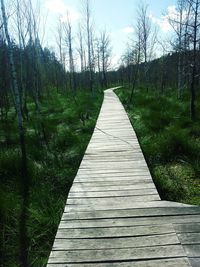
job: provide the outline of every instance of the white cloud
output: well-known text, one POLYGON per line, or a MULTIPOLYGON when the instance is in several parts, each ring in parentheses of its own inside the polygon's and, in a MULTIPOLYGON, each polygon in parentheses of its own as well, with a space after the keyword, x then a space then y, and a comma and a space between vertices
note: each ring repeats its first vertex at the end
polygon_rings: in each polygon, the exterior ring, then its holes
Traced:
POLYGON ((156 17, 151 14, 150 13, 149 17, 152 21, 154 23, 158 25, 162 31, 162 32, 166 33, 172 31, 172 27, 169 22, 170 18, 171 20, 175 19, 177 20, 179 15, 175 5, 171 5, 173 6, 168 6, 166 15, 163 15, 159 18, 156 17))
POLYGON ((159 19, 158 24, 163 32, 166 33, 172 31, 172 27, 169 22, 168 18, 166 16, 162 16, 160 20, 159 19))
POLYGON ((134 28, 129 26, 122 29, 122 30, 124 33, 129 34, 134 32, 134 28))
POLYGON ((72 22, 77 21, 80 17, 80 15, 78 11, 71 7, 66 5, 63 1, 64 0, 46 0, 46 6, 51 12, 56 13, 60 15, 61 21, 65 22, 67 19, 68 16, 72 22))

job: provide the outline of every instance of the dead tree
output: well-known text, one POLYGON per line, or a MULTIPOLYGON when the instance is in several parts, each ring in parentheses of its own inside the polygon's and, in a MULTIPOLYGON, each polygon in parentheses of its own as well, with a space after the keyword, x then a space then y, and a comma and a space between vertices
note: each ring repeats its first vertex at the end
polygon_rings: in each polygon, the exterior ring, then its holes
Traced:
POLYGON ((66 69, 66 54, 64 50, 64 34, 63 23, 59 17, 58 21, 56 37, 56 43, 58 48, 59 54, 59 61, 61 64, 63 69, 62 80, 62 84, 63 88, 65 88, 67 87, 66 74, 65 75, 66 69))
POLYGON ((191 119, 195 121, 196 115, 196 92, 197 78, 199 77, 198 70, 198 65, 199 63, 197 58, 198 46, 198 45, 200 41, 200 0, 187 0, 188 3, 191 10, 190 18, 187 25, 188 29, 188 33, 190 37, 191 47, 192 56, 191 59, 191 69, 190 90, 191 94, 190 107, 191 119))
POLYGON ((64 69, 65 69, 65 63, 63 59, 63 24, 60 18, 58 20, 57 30, 56 41, 58 47, 59 53, 59 60, 64 69))
POLYGON ((100 51, 99 49, 100 55, 100 61, 102 77, 102 85, 105 87, 107 87, 107 73, 111 64, 111 48, 109 35, 107 34, 106 30, 105 30, 101 32, 100 37, 100 51))
POLYGON ((178 84, 179 90, 181 89, 182 81, 186 73, 186 67, 188 70, 189 74, 189 78, 190 96, 191 94, 190 103, 190 116, 193 121, 196 117, 196 90, 197 80, 199 76, 198 71, 198 52, 199 48, 198 45, 200 41, 200 0, 180 0, 179 3, 178 13, 178 18, 170 21, 178 37, 178 50, 179 54, 178 71, 178 84), (184 64, 181 60, 182 55, 184 55, 184 64), (184 68, 185 69, 181 69, 181 64, 183 64, 184 68), (187 57, 187 63, 185 62, 187 57))
POLYGON ((77 37, 78 39, 78 46, 77 51, 79 55, 80 61, 80 68, 82 74, 84 70, 85 72, 86 65, 85 67, 84 56, 84 47, 83 34, 82 29, 80 23, 79 25, 77 37))
POLYGON ((170 18, 169 16, 169 22, 173 29, 176 35, 176 37, 175 44, 172 44, 178 54, 178 90, 177 94, 178 98, 181 98, 182 96, 184 85, 184 78, 185 74, 184 71, 185 59, 184 55, 185 45, 185 39, 187 35, 186 33, 187 31, 187 24, 185 23, 187 19, 186 15, 186 1, 184 0, 179 0, 178 3, 176 13, 174 16, 176 18, 170 18))
POLYGON ((90 0, 85 0, 85 2, 83 8, 83 14, 85 19, 85 23, 84 23, 86 35, 87 51, 87 61, 89 73, 89 87, 91 92, 93 92, 94 79, 93 70, 93 59, 92 55, 93 53, 92 48, 93 50, 93 43, 92 45, 93 40, 92 35, 92 26, 91 15, 90 0))
POLYGON ((72 38, 72 27, 71 22, 69 16, 69 14, 67 14, 67 21, 68 22, 64 23, 64 29, 66 36, 66 38, 65 38, 68 51, 69 66, 70 84, 70 88, 74 95, 76 92, 76 85, 75 74, 74 59, 73 55, 72 38))
POLYGON ((18 42, 20 57, 20 82, 21 92, 20 92, 22 108, 24 118, 28 118, 29 117, 27 104, 27 100, 28 90, 26 81, 28 77, 27 78, 27 73, 25 69, 26 67, 27 59, 28 61, 27 55, 22 56, 22 52, 24 52, 25 53, 27 42, 28 29, 26 23, 25 24, 26 18, 26 14, 25 16, 26 10, 26 1, 24 0, 17 0, 16 3, 16 16, 17 32, 18 42))
POLYGON ((137 23, 139 26, 140 30, 140 34, 141 44, 140 42, 141 51, 144 63, 144 78, 148 91, 148 69, 149 67, 148 62, 152 59, 156 40, 157 33, 155 28, 154 30, 152 24, 148 15, 148 6, 143 4, 140 6, 139 7, 138 12, 137 23))
POLYGON ((129 101, 130 104, 132 102, 133 96, 135 89, 139 76, 139 69, 141 61, 142 56, 141 55, 141 33, 140 24, 138 23, 136 30, 136 40, 134 44, 133 45, 132 56, 133 66, 134 66, 132 74, 132 86, 131 93, 129 101))

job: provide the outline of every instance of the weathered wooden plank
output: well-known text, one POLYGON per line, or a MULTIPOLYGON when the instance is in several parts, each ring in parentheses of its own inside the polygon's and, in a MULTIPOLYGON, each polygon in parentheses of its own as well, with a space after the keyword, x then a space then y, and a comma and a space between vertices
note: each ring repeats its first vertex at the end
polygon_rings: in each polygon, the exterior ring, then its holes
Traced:
POLYGON ((80 239, 82 238, 74 239, 69 238, 71 239, 64 238, 60 239, 56 239, 52 250, 72 250, 77 249, 75 250, 82 249, 97 249, 118 248, 128 248, 139 247, 154 246, 169 245, 176 244, 180 244, 180 242, 177 237, 174 233, 169 233, 171 234, 150 235, 150 236, 128 237, 115 238, 109 237, 110 238, 88 239, 80 239))
POLYGON ((112 169, 108 168, 102 168, 101 170, 92 168, 82 168, 80 164, 80 167, 78 173, 79 175, 79 173, 87 175, 91 173, 94 174, 98 175, 99 174, 106 173, 104 174, 109 174, 114 173, 112 174, 120 173, 118 174, 126 172, 128 174, 138 174, 149 175, 149 171, 146 167, 138 166, 140 167, 135 166, 135 168, 116 168, 112 169))
MULTIPOLYGON (((190 265, 187 258, 173 258, 171 259, 166 259, 152 260, 132 261, 125 262, 119 261, 121 262, 97 263, 93 263, 86 264, 88 263, 74 264, 58 263, 54 264, 52 263, 48 264, 48 267, 131 267, 129 266, 138 267, 163 267, 161 266, 170 267, 181 267, 190 266, 190 265)), ((193 267, 199 267, 200 265, 193 265, 193 267)))
POLYGON ((95 187, 101 186, 106 187, 120 185, 123 183, 124 185, 128 185, 143 184, 149 183, 152 184, 152 181, 149 179, 142 179, 140 180, 128 180, 120 181, 115 180, 109 181, 92 181, 84 181, 86 182, 78 181, 74 182, 74 185, 77 186, 97 186, 95 187))
POLYGON ((93 168, 100 169, 107 169, 114 168, 112 169, 125 168, 129 169, 127 168, 133 169, 137 166, 141 167, 142 168, 146 168, 146 164, 144 160, 136 160, 133 162, 129 162, 131 163, 125 162, 117 162, 119 163, 113 162, 107 162, 105 165, 105 162, 93 162, 83 161, 80 167, 80 169, 86 168, 90 169, 89 168, 95 169, 93 168))
MULTIPOLYGON (((111 203, 108 202, 106 205, 100 205, 93 203, 92 202, 91 198, 91 203, 87 204, 75 205, 66 205, 65 210, 65 212, 69 212, 86 211, 91 211, 91 209, 96 211, 115 210, 123 209, 144 208, 153 208, 158 207, 156 208, 165 207, 184 207, 184 204, 174 203, 169 203, 165 201, 153 201, 145 202, 139 201, 134 203, 134 207, 133 208, 133 204, 131 201, 118 203, 117 202, 111 203)), ((112 192, 110 193, 113 193, 113 190, 112 192)), ((114 192, 118 192, 116 191, 114 191, 114 192)), ((110 191, 105 191, 108 192, 110 191)), ((95 193, 97 192, 92 192, 95 193)))
POLYGON ((140 248, 111 249, 99 250, 80 250, 74 251, 76 250, 70 251, 52 251, 48 261, 51 263, 57 263, 61 262, 72 263, 77 263, 104 262, 124 260, 132 260, 151 259, 166 258, 181 257, 185 257, 185 253, 183 249, 180 245, 171 245, 167 246, 156 246, 140 248))
POLYGON ((108 219, 80 220, 74 219, 76 220, 68 220, 68 216, 67 214, 63 214, 62 221, 61 219, 60 227, 69 228, 81 228, 98 227, 102 227, 123 226, 128 226, 126 227, 137 225, 157 225, 165 223, 172 223, 174 227, 177 223, 181 224, 190 223, 198 223, 200 220, 200 215, 188 215, 190 216, 185 215, 179 216, 181 215, 175 216, 177 215, 169 216, 165 216, 147 217, 127 218, 108 219))
POLYGON ((124 227, 96 228, 73 229, 71 229, 59 228, 57 234, 56 238, 97 238, 108 237, 106 238, 112 237, 137 236, 165 234, 171 233, 175 233, 173 226, 169 224, 165 224, 161 225, 154 225, 138 226, 124 227))
POLYGON ((124 197, 113 196, 112 198, 108 197, 100 198, 96 197, 90 198, 71 198, 69 197, 67 201, 67 204, 74 205, 91 205, 91 207, 98 206, 115 205, 115 206, 130 202, 132 203, 137 202, 141 202, 148 201, 146 202, 152 201, 156 201, 160 200, 158 194, 151 194, 153 195, 129 196, 122 196, 124 197))
POLYGON ((101 151, 101 152, 92 153, 88 152, 83 158, 83 160, 87 161, 96 162, 103 162, 106 164, 109 160, 112 162, 122 162, 132 161, 134 165, 134 161, 137 159, 143 160, 144 158, 140 151, 139 152, 135 151, 134 152, 132 151, 117 152, 113 153, 111 152, 107 152, 105 153, 101 151))
POLYGON ((113 210, 97 211, 83 212, 71 213, 67 214, 65 213, 63 214, 64 218, 71 220, 74 219, 95 219, 112 218, 130 218, 145 217, 173 215, 191 215, 200 214, 200 208, 196 207, 188 207, 190 208, 184 207, 175 207, 177 208, 171 207, 165 207, 161 208, 152 208, 148 209, 143 208, 122 210, 113 210))
POLYGON ((76 181, 74 181, 74 184, 78 183, 82 183, 86 182, 91 183, 97 183, 116 182, 116 184, 120 183, 120 184, 124 183, 122 184, 138 183, 138 182, 140 183, 144 181, 152 181, 151 177, 139 176, 132 177, 128 176, 97 176, 99 177, 92 176, 82 177, 80 176, 76 178, 76 181))
POLYGON ((137 190, 131 190, 113 191, 109 191, 91 192, 70 192, 68 196, 70 198, 88 198, 99 197, 97 198, 106 197, 125 196, 134 196, 138 195, 139 196, 155 194, 157 193, 156 189, 139 189, 137 190))
POLYGON ((148 188, 151 189, 156 187, 154 185, 149 183, 150 184, 145 184, 127 185, 115 185, 107 187, 103 187, 103 188, 99 186, 89 186, 91 187, 85 186, 80 186, 73 184, 73 186, 71 188, 71 192, 76 192, 85 191, 89 192, 101 191, 116 191, 114 190, 120 191, 125 190, 142 189, 148 188))
POLYGON ((96 174, 90 173, 85 175, 80 173, 78 174, 77 175, 75 181, 82 180, 89 180, 91 179, 95 181, 97 179, 110 179, 127 180, 125 179, 134 180, 147 179, 152 180, 151 176, 149 174, 137 173, 118 173, 104 174, 106 173, 96 174))

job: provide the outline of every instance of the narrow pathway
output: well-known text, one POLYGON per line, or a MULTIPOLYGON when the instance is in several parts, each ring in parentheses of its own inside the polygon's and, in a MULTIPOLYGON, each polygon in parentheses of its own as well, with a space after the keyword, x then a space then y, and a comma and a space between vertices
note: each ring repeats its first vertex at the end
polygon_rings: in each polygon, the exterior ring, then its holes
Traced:
POLYGON ((97 266, 102 267, 108 266, 169 267, 200 266, 200 207, 181 204, 161 200, 153 182, 136 136, 124 108, 112 89, 107 89, 105 93, 104 101, 101 110, 94 132, 68 196, 67 202, 57 233, 47 267, 97 266))

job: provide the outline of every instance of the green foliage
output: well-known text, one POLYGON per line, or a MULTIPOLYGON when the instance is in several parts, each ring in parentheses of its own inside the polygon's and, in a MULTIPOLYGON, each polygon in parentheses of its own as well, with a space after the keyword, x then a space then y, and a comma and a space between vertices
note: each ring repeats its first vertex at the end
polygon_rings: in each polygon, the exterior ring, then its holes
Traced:
MULTIPOLYGON (((29 119, 25 121, 27 150, 28 156, 28 169, 31 180, 29 216, 28 223, 28 234, 31 241, 29 248, 29 259, 31 266, 36 267, 45 266, 56 232, 61 217, 68 193, 95 125, 96 120, 102 99, 102 95, 98 95, 94 98, 90 94, 82 92, 77 94, 75 97, 68 95, 62 95, 52 89, 51 94, 44 98, 41 107, 41 114, 37 114, 34 103, 28 101, 29 119)), ((21 163, 16 123, 16 118, 11 111, 8 116, 7 123, 0 121, 0 177, 1 179, 0 204, 2 223, 2 260, 5 267, 14 267, 19 266, 19 229, 18 225, 21 206, 20 187, 21 163)))
POLYGON ((188 113, 188 97, 185 97, 181 100, 177 100, 175 93, 171 91, 166 92, 166 95, 158 95, 155 90, 147 93, 145 89, 139 88, 134 92, 133 102, 129 104, 130 93, 130 89, 126 88, 117 90, 117 92, 127 109, 131 121, 137 134, 140 143, 158 191, 163 199, 183 202, 193 204, 200 204, 199 192, 200 186, 200 126, 199 122, 192 122, 188 113))

